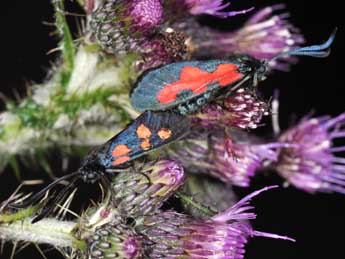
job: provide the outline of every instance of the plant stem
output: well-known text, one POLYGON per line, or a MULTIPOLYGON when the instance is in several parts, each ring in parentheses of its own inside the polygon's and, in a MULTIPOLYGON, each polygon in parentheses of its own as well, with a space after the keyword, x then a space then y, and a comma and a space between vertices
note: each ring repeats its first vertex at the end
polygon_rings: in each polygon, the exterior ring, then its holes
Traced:
POLYGON ((217 214, 215 212, 204 206, 194 201, 193 200, 190 196, 187 195, 182 193, 183 192, 176 192, 176 193, 181 200, 187 204, 191 205, 192 206, 204 214, 210 217, 211 217, 217 214))
POLYGON ((15 213, 11 214, 0 214, 0 227, 2 223, 10 223, 21 220, 26 217, 30 217, 37 209, 37 207, 33 206, 31 206, 25 209, 22 209, 15 213))
POLYGON ((55 247, 68 247, 81 250, 85 250, 86 246, 85 241, 77 239, 73 234, 73 230, 77 223, 70 221, 60 221, 56 219, 43 219, 40 221, 33 224, 31 222, 32 218, 26 218, 22 220, 9 223, 0 223, 0 239, 7 241, 22 241, 35 243, 40 244, 49 244, 55 247))
POLYGON ((62 55, 64 62, 64 66, 62 70, 61 79, 61 83, 63 87, 66 87, 69 81, 74 65, 74 57, 76 50, 73 42, 73 38, 64 14, 64 4, 62 0, 52 0, 53 5, 55 10, 56 24, 57 29, 59 34, 61 38, 60 47, 62 51, 62 55))

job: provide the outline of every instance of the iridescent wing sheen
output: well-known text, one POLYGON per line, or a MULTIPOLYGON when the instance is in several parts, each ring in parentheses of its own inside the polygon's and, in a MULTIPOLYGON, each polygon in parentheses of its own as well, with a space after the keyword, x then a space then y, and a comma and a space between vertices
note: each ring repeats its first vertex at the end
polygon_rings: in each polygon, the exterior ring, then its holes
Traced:
POLYGON ((128 162, 140 157, 155 149, 181 138, 190 132, 190 120, 186 117, 170 111, 160 111, 156 112, 152 111, 146 111, 136 119, 128 126, 125 129, 105 143, 97 152, 99 163, 107 169, 111 169, 120 167, 128 162))
POLYGON ((227 86, 240 80, 243 76, 237 69, 240 65, 234 60, 212 60, 208 61, 200 61, 180 62, 169 64, 153 70, 149 71, 140 78, 132 92, 131 97, 131 102, 134 108, 140 111, 149 110, 165 110, 173 108, 182 102, 186 102, 208 91, 227 86))

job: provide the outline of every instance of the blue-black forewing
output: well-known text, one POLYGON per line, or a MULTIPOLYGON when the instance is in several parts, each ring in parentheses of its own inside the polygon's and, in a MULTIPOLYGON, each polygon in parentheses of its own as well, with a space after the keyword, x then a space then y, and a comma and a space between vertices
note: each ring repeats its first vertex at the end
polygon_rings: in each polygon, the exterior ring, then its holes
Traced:
MULTIPOLYGON (((176 100, 168 104, 162 104, 157 100, 157 96, 158 92, 168 85, 174 83, 180 79, 182 69, 188 66, 197 68, 211 73, 215 71, 220 64, 227 64, 232 63, 240 67, 237 57, 232 59, 222 60, 194 61, 178 62, 169 64, 149 71, 142 76, 138 81, 136 85, 131 94, 131 103, 134 108, 140 111, 151 110, 165 110, 170 109, 180 104, 181 100, 176 100)), ((185 97, 184 101, 188 101, 198 96, 193 94, 185 97)))
POLYGON ((153 150, 183 137, 190 132, 190 120, 186 117, 170 111, 156 111, 146 111, 137 118, 129 125, 125 129, 105 143, 97 152, 99 163, 106 168, 109 169, 120 167, 124 164, 142 156, 153 150))

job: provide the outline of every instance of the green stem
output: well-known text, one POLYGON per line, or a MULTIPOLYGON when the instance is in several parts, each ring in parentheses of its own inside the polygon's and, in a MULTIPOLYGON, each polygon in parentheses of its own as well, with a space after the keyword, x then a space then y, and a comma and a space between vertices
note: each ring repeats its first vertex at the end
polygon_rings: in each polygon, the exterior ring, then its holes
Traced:
POLYGON ((187 195, 182 193, 183 192, 176 192, 177 196, 184 202, 187 204, 192 206, 204 214, 210 217, 214 216, 216 213, 208 208, 194 201, 193 200, 190 196, 187 195))
POLYGON ((50 219, 43 219, 40 221, 33 224, 31 222, 32 218, 26 218, 22 220, 16 221, 9 223, 0 223, 0 239, 7 241, 22 241, 34 243, 39 244, 49 244, 55 247, 68 247, 85 251, 86 245, 85 241, 79 239, 74 236, 73 231, 76 225, 76 222, 66 221, 60 221, 52 218, 50 219))
POLYGON ((62 0, 52 0, 55 10, 56 22, 56 26, 59 34, 61 38, 60 47, 62 51, 63 60, 64 62, 64 66, 62 72, 62 76, 61 80, 62 86, 66 86, 69 80, 74 67, 75 47, 73 41, 73 37, 65 17, 64 10, 64 5, 62 0))
POLYGON ((13 222, 18 221, 26 217, 29 217, 33 215, 37 210, 37 206, 32 206, 25 209, 22 209, 15 213, 11 214, 0 214, 0 224, 3 223, 9 223, 13 222))

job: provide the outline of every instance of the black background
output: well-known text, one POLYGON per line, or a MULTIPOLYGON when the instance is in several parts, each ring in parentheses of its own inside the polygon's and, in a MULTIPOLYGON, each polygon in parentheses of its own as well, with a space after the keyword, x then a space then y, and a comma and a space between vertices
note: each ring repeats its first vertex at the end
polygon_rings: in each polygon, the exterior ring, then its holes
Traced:
MULTIPOLYGON (((326 258, 339 259, 345 259, 345 196, 338 194, 321 194, 311 195, 291 187, 286 189, 275 190, 261 195, 254 200, 258 217, 254 222, 254 227, 258 230, 289 235, 297 239, 296 243, 260 238, 253 239, 247 246, 246 258, 256 258, 303 259, 307 258, 320 259, 326 258)), ((298 65, 293 66, 291 72, 287 73, 277 72, 263 83, 268 97, 274 88, 279 88, 281 96, 281 127, 287 127, 292 114, 301 117, 314 109, 316 115, 330 114, 334 116, 344 111, 345 91, 344 74, 344 31, 341 1, 324 1, 319 4, 314 1, 305 1, 285 0, 288 10, 292 14, 290 20, 299 27, 309 43, 319 43, 326 39, 335 26, 339 27, 338 34, 332 48, 332 55, 326 59, 302 58, 298 65)), ((9 97, 13 97, 16 90, 21 96, 25 96, 26 86, 32 81, 39 82, 45 77, 49 63, 54 59, 54 55, 45 55, 49 50, 55 47, 56 41, 49 34, 53 30, 42 21, 52 22, 52 10, 48 0, 34 1, 11 0, 2 3, 0 18, 0 30, 1 34, 0 47, 1 54, 0 91, 9 97)), ((0 201, 8 196, 18 184, 11 170, 9 168, 1 175, 0 188, 0 201)), ((276 183, 283 184, 282 179, 276 176, 262 176, 255 177, 250 189, 236 189, 239 194, 243 195, 263 186, 276 183)), ((253 5, 257 8, 276 3, 274 1, 233 1, 233 10, 253 5)), ((38 258, 39 254, 34 248, 29 248, 19 254, 16 258, 38 258)), ((26 178, 41 178, 43 174, 41 170, 31 170, 23 169, 26 178)), ((244 19, 244 17, 236 17, 229 20, 232 27, 244 19)), ((1 258, 9 258, 10 245, 8 244, 1 258)), ((57 252, 48 252, 48 258, 61 258, 57 252)), ((58 167, 55 172, 58 176, 61 172, 58 167)))

